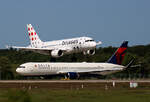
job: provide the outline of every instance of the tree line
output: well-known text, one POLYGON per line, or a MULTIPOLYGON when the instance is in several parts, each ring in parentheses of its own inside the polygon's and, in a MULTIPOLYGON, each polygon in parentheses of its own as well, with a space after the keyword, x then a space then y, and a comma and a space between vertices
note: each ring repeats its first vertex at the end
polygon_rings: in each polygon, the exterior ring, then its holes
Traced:
MULTIPOLYGON (((56 58, 56 59, 49 56, 36 53, 29 51, 21 51, 10 49, 1 49, 0 52, 0 78, 1 80, 16 79, 21 79, 25 78, 21 76, 16 73, 16 68, 21 64, 28 62, 106 62, 111 56, 115 51, 118 48, 110 46, 108 47, 103 47, 105 48, 100 47, 96 49, 96 54, 91 56, 92 55, 83 55, 83 53, 74 54, 66 55, 62 56, 64 57, 56 58)), ((150 78, 150 45, 136 45, 138 46, 133 46, 128 48, 126 53, 125 58, 123 62, 123 65, 127 65, 133 57, 135 60, 135 61, 133 65, 135 65, 135 67, 131 68, 129 68, 126 70, 113 74, 105 76, 99 77, 102 78, 143 78, 150 78), (136 66, 137 64, 139 66, 136 66)))

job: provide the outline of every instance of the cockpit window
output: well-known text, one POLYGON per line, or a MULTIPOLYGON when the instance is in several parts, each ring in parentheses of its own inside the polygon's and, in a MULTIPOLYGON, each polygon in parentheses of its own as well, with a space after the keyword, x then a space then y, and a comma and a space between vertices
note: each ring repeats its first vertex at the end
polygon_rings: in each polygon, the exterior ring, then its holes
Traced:
POLYGON ((91 42, 95 40, 93 40, 85 40, 85 42, 91 42))
POLYGON ((19 68, 25 68, 25 66, 19 66, 19 68))

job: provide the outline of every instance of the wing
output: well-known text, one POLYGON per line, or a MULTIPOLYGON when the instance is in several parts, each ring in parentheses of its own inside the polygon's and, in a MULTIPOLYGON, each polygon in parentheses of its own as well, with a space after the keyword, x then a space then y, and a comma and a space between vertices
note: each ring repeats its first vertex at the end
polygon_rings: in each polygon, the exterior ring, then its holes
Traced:
POLYGON ((57 50, 67 51, 65 50, 70 50, 72 48, 68 47, 56 46, 54 46, 46 48, 37 48, 29 46, 25 47, 15 46, 7 46, 5 47, 9 49, 10 48, 22 50, 30 50, 28 51, 37 50, 51 50, 49 51, 54 50, 56 49, 57 50))
POLYGON ((65 74, 70 72, 81 73, 86 73, 99 72, 106 71, 106 69, 103 69, 93 68, 88 70, 86 69, 75 70, 71 69, 67 70, 63 70, 56 72, 59 74, 65 74))
POLYGON ((29 51, 36 50, 53 50, 55 48, 34 48, 29 46, 27 47, 21 47, 17 46, 13 46, 10 48, 16 49, 29 51))

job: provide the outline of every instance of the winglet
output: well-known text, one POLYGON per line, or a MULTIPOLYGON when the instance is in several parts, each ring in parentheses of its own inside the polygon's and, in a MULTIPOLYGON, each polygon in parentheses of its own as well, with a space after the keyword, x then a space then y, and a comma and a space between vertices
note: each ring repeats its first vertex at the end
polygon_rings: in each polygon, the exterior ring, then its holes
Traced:
POLYGON ((5 48, 8 49, 14 49, 13 46, 7 45, 5 45, 5 48))
POLYGON ((10 49, 11 47, 12 46, 6 45, 5 44, 6 49, 10 49))

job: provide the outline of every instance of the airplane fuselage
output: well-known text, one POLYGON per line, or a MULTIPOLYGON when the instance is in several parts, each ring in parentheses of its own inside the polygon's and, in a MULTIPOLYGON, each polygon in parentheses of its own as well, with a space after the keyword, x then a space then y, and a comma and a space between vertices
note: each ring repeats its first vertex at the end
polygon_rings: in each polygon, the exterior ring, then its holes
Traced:
MULTIPOLYGON (((60 40, 53 41, 43 42, 40 46, 36 46, 36 48, 48 48, 46 49, 50 48, 50 49, 52 48, 56 50, 62 50, 63 52, 63 54, 67 54, 81 52, 83 51, 84 53, 84 51, 93 50, 96 48, 96 43, 92 38, 88 37, 79 37, 77 38, 68 39, 60 40)), ((50 55, 50 52, 48 51, 44 51, 40 50, 42 51, 35 50, 35 52, 38 52, 43 54, 50 55)))
POLYGON ((48 75, 61 74, 65 74, 70 72, 81 73, 86 73, 84 72, 88 73, 97 72, 101 73, 105 72, 105 74, 107 74, 106 72, 111 73, 109 72, 114 72, 123 70, 125 67, 121 65, 119 65, 108 63, 85 63, 87 62, 79 63, 52 63, 46 62, 48 63, 44 62, 42 63, 38 62, 40 63, 34 62, 29 62, 31 63, 26 63, 19 66, 16 70, 16 72, 20 74, 20 75, 29 76, 33 76, 48 75))
POLYGON ((101 44, 100 40, 97 44, 91 37, 80 37, 68 39, 59 40, 49 41, 45 41, 47 42, 42 41, 34 29, 31 24, 27 24, 27 28, 30 42, 30 45, 26 47, 13 46, 11 47, 8 46, 8 48, 21 49, 19 50, 29 51, 33 51, 41 54, 50 55, 53 57, 60 57, 66 54, 76 53, 83 52, 86 56, 86 54, 93 55, 95 54, 95 50, 96 46, 101 44))
MULTIPOLYGON (((71 62, 58 62, 54 63, 50 62, 31 62, 20 65, 16 70, 16 72, 22 75, 27 76, 39 76, 48 75, 61 74, 65 74, 66 77, 71 78, 78 78, 79 76, 79 74, 88 73, 98 73, 102 75, 106 75, 112 73, 113 73, 124 70, 130 66, 133 62, 133 61, 126 66, 122 66, 121 64, 124 58, 124 54, 125 55, 128 43, 128 41, 124 41, 121 45, 116 51, 109 59, 106 63, 90 63, 84 62, 80 63, 75 62, 69 63, 71 62)), ((67 43, 69 42, 64 42, 67 43)))

